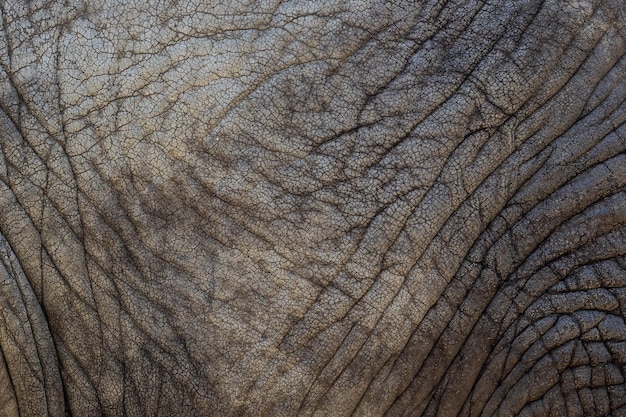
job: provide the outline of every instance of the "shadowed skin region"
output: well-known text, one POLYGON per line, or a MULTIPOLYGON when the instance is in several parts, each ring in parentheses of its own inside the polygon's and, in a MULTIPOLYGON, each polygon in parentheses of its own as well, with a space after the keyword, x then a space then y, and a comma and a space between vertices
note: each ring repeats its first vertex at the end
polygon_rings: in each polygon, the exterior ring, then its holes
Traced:
POLYGON ((624 416, 626 411, 626 7, 623 1, 353 1, 45 0, 0 0, 0 416, 624 416))

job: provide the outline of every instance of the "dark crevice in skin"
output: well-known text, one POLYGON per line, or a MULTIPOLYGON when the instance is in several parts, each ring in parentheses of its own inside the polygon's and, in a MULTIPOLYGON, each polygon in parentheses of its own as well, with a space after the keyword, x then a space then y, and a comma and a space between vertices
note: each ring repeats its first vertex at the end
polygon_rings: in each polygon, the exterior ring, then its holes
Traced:
MULTIPOLYGON (((437 343, 434 345, 432 346, 437 346, 438 343, 437 343)), ((469 336, 469 335, 471 332, 471 330, 468 334, 468 338, 469 336)), ((445 333, 441 333, 442 335, 445 333)), ((512 273, 515 274, 515 272, 512 273)), ((432 356, 431 354, 430 356, 432 356)), ((496 340, 497 342, 497 339, 496 340)))
MULTIPOLYGON (((485 183, 490 176, 494 174, 499 168, 498 166, 497 168, 488 175, 485 179, 481 185, 485 183)), ((402 350, 403 352, 411 341, 411 338, 409 338, 406 343, 402 350)), ((547 155, 542 158, 544 161, 548 158, 551 153, 548 148, 548 150, 547 155)), ((407 388, 398 395, 398 397, 402 396, 405 391, 410 387, 407 384, 407 388)), ((528 177, 532 176, 532 174, 537 171, 531 171, 529 176, 528 177)), ((433 347, 437 345, 438 341, 438 339, 433 346, 433 347)), ((396 356, 398 357, 398 358, 402 356, 402 354, 400 354, 396 356)), ((545 149, 540 152, 543 153, 546 151, 545 149)), ((480 238, 476 241, 480 243, 480 238)), ((394 359, 394 363, 393 367, 395 367, 395 361, 394 359)), ((538 164, 539 167, 542 164, 538 164)), ((477 189, 477 191, 480 187, 480 185, 477 189)), ((452 279, 451 283, 454 281, 452 279)), ((433 394, 434 392, 434 388, 433 388, 433 394)), ((445 225, 441 227, 443 228, 445 225)), ((449 286, 450 284, 448 284, 448 288, 449 286)), ((390 407, 393 405, 392 403, 390 407)))
MULTIPOLYGON (((501 329, 500 334, 504 334, 505 332, 506 331, 502 330, 501 329)), ((554 261, 552 262, 554 262, 558 261, 556 260, 554 261)), ((480 375, 477 377, 480 378, 480 375)), ((470 330, 470 332, 468 334, 472 332, 470 330)), ((496 337, 496 341, 498 340, 496 337)))
MULTIPOLYGON (((60 385, 62 392, 63 401, 63 405, 65 412, 66 416, 71 416, 69 399, 66 384, 62 377, 60 380, 60 385)), ((47 311, 44 305, 43 300, 44 300, 43 283, 44 276, 43 275, 43 267, 42 268, 41 282, 41 311, 46 323, 50 323, 47 311)), ((63 367, 62 363, 58 360, 59 356, 59 348, 57 343, 51 343, 54 350, 54 355, 57 359, 59 368, 58 371, 63 376, 63 367)), ((41 265, 43 266, 43 255, 44 251, 42 246, 41 255, 41 265)), ((49 410, 49 398, 46 398, 48 405, 49 410)), ((51 334, 52 338, 54 336, 51 334)))
MULTIPOLYGON (((525 352, 521 352, 519 356, 519 366, 527 366, 521 364, 524 363, 534 369, 544 359, 535 355, 535 359, 530 358, 527 360, 522 359, 528 354, 531 354, 533 349, 540 345, 540 349, 550 355, 554 352, 558 354, 561 346, 570 346, 572 341, 579 341, 579 337, 582 330, 581 323, 576 320, 576 315, 573 320, 578 323, 579 329, 577 334, 572 335, 570 339, 557 341, 556 345, 552 342, 550 346, 545 346, 545 337, 558 325, 564 323, 563 318, 569 316, 565 315, 551 315, 555 318, 550 326, 542 331, 538 329, 537 334, 537 339, 532 342, 527 348, 525 352)), ((512 386, 515 387, 524 378, 527 371, 523 368, 518 374, 512 386)), ((597 329, 598 324, 606 319, 607 315, 605 312, 604 318, 598 319, 595 324, 591 326, 591 329, 597 329)), ((554 357, 556 369, 561 367, 560 362, 554 357)), ((518 365, 514 368, 509 372, 515 372, 518 365)), ((559 369, 559 374, 563 376, 563 371, 559 369)), ((570 355, 569 363, 571 364, 572 358, 570 355)), ((501 402, 506 398, 502 397, 501 402)))
MULTIPOLYGON (((18 293, 21 298, 20 303, 27 317, 27 323, 23 323, 23 331, 28 334, 32 340, 33 345, 35 349, 35 358, 23 358, 22 360, 35 359, 39 365, 40 375, 30 375, 30 376, 40 378, 40 382, 43 387, 43 393, 46 403, 46 411, 50 413, 54 413, 58 411, 51 404, 51 396, 55 395, 56 385, 49 379, 58 374, 59 369, 55 369, 47 368, 51 365, 50 360, 51 354, 54 355, 51 360, 54 364, 58 364, 58 355, 57 346, 53 343, 46 344, 45 341, 40 339, 47 336, 51 337, 50 331, 48 326, 49 320, 44 309, 35 307, 36 311, 34 311, 31 303, 26 300, 27 293, 33 289, 29 287, 28 281, 24 282, 20 282, 19 276, 23 276, 23 272, 17 269, 13 261, 18 262, 17 268, 21 268, 18 260, 14 258, 14 250, 10 242, 0 232, 0 238, 7 246, 10 252, 7 258, 2 260, 5 269, 9 274, 8 278, 13 280, 18 293), (53 352, 46 350, 41 344, 52 345, 53 352), (42 318, 36 316, 41 312, 42 318), (22 288, 25 284, 28 288, 22 288), (47 357, 49 360, 43 360, 47 357), (33 327, 35 324, 38 328, 33 327)), ((18 412, 22 401, 28 402, 28 398, 17 398, 18 412)), ((14 376, 9 372, 8 374, 11 379, 11 384, 15 387, 14 380, 14 376)), ((58 380, 60 388, 64 391, 65 387, 62 381, 58 380)), ((22 364, 16 371, 22 372, 25 371, 22 364)), ((18 341, 14 339, 14 343, 20 345, 18 341)), ((36 368, 32 373, 37 374, 36 368)), ((24 375, 25 379, 29 377, 28 375, 24 375)), ((37 391, 37 386, 32 388, 37 391)), ((33 407, 28 407, 31 412, 33 407)), ((11 366, 7 364, 7 369, 11 366)))
MULTIPOLYGON (((30 105, 31 102, 13 78, 15 75, 10 69, 2 65, 2 69, 7 76, 5 78, 11 86, 17 98, 16 109, 17 114, 13 115, 14 112, 9 109, 2 102, 2 108, 7 116, 11 119, 16 126, 22 126, 21 120, 24 109, 39 125, 52 140, 56 139, 56 136, 53 131, 49 130, 48 125, 45 121, 41 119, 30 105)), ((5 38, 9 55, 9 65, 11 62, 11 57, 14 53, 11 44, 11 40, 9 36, 6 36, 5 38)), ((30 149, 34 152, 41 161, 45 164, 45 157, 37 153, 37 147, 33 145, 30 149)), ((23 141, 28 142, 26 135, 22 135, 23 141)), ((0 13, 4 14, 1 8, 0 9, 0 13)), ((52 170, 48 166, 48 170, 52 170)))
MULTIPOLYGON (((604 163, 602 162, 598 163, 600 164, 604 163)), ((581 158, 585 156, 583 155, 582 155, 581 158)), ((480 239, 479 240, 480 242, 480 239)), ((428 398, 428 397, 427 396, 427 398, 428 398)))
MULTIPOLYGON (((552 285, 548 281, 548 287, 553 287, 566 278, 568 274, 559 271, 555 269, 555 265, 567 261, 575 256, 578 252, 566 253, 554 259, 549 263, 537 270, 529 274, 529 279, 547 269, 555 279, 552 285)), ((597 264, 605 261, 609 261, 625 254, 618 253, 610 253, 600 256, 589 257, 579 256, 587 263, 581 264, 580 262, 569 265, 567 269, 574 273, 576 269, 580 269, 589 266, 589 263, 593 264, 597 264)), ((525 289, 520 285, 526 285, 527 281, 523 281, 514 285, 516 287, 503 285, 499 288, 505 290, 513 287, 516 292, 507 297, 511 300, 511 304, 516 303, 512 297, 518 294, 525 289)), ((580 248, 579 252, 584 249, 593 248, 595 241, 605 236, 609 235, 624 228, 618 228, 609 231, 584 247, 580 248)), ((532 302, 528 302, 524 311, 519 311, 523 307, 518 305, 512 305, 504 315, 505 317, 514 307, 521 314, 526 314, 526 310, 532 306, 532 302)), ((516 322, 512 322, 506 327, 502 327, 500 332, 504 334, 512 330, 511 326, 515 324, 517 326, 516 322)))
MULTIPOLYGON (((73 398, 69 391, 68 387, 77 382, 82 380, 89 384, 89 387, 81 386, 77 389, 91 389, 93 390, 98 386, 97 381, 93 379, 87 369, 83 365, 75 352, 65 349, 61 350, 57 347, 58 353, 61 355, 57 357, 65 359, 59 364, 59 370, 61 374, 63 382, 63 388, 64 398, 69 401, 65 407, 70 409, 71 414, 73 415, 72 408, 73 398)), ((59 345, 64 342, 67 344, 67 341, 62 339, 62 335, 55 338, 55 345, 59 345)), ((95 399, 97 402, 96 406, 99 410, 103 410, 102 404, 98 396, 94 395, 95 399)), ((72 395, 76 396, 75 391, 72 395)), ((79 391, 81 395, 83 393, 79 391)))
POLYGON ((595 106, 591 108, 586 112, 583 113, 576 122, 580 121, 588 116, 606 99, 618 89, 621 84, 622 86, 626 77, 626 71, 623 71, 626 66, 626 54, 622 54, 616 61, 616 65, 606 70, 608 71, 603 75, 603 80, 615 72, 619 78, 612 83, 612 88, 609 88, 607 92, 601 97, 596 97, 595 92, 601 87, 605 87, 602 82, 598 83, 592 94, 588 98, 583 109, 587 109, 589 105, 589 100, 594 96, 598 102, 595 106))
MULTIPOLYGON (((613 130, 615 131, 609 132, 609 134, 616 133, 617 133, 617 130, 613 130)), ((605 135, 605 137, 600 139, 600 142, 605 138, 607 137, 605 135)), ((585 155, 584 154, 580 157, 583 158, 585 155)), ((619 109, 619 106, 617 106, 616 109, 619 109)))
MULTIPOLYGON (((78 170, 74 162, 67 149, 68 140, 69 136, 66 130, 66 110, 63 102, 62 91, 62 84, 59 75, 62 60, 60 46, 66 30, 66 25, 62 25, 57 29, 55 63, 55 79, 58 90, 58 95, 56 103, 60 112, 60 139, 58 142, 65 156, 72 175, 70 188, 75 190, 74 202, 78 217, 81 234, 76 234, 76 239, 80 242, 84 261, 84 270, 87 276, 82 278, 87 280, 92 301, 95 316, 99 317, 102 310, 97 299, 98 291, 95 291, 89 272, 88 260, 89 254, 86 244, 85 234, 87 229, 84 221, 85 217, 81 209, 80 195, 82 191, 79 186, 78 175, 78 170)), ((95 336, 100 342, 104 340, 103 320, 97 319, 97 325, 99 334, 95 336)), ((69 408, 69 394, 66 389, 64 384, 63 386, 66 408, 69 408)), ((99 404, 99 409, 104 410, 100 397, 96 394, 99 404)), ((66 9, 70 9, 68 0, 64 0, 64 5, 66 9)), ((42 293, 43 302, 42 307, 45 311, 45 300, 42 293)), ((42 239, 42 252, 44 248, 43 239, 42 239)), ((49 195, 49 192, 45 192, 44 195, 49 195)), ((99 373, 102 376, 102 367, 99 373)), ((42 229, 44 224, 42 216, 42 229)), ((42 274, 43 272, 43 261, 42 263, 42 274)), ((62 339, 61 334, 58 339, 62 339)), ((100 367, 104 366, 101 362, 100 367)))
MULTIPOLYGON (((383 148, 378 159, 374 161, 371 166, 378 165, 381 161, 389 152, 391 150, 404 142, 408 138, 412 137, 414 129, 422 123, 430 114, 427 114, 422 118, 412 121, 409 127, 405 129, 406 133, 403 133, 395 143, 390 147, 383 148)), ((364 128, 373 124, 360 124, 351 128, 337 133, 332 139, 339 139, 344 135, 359 131, 363 126, 364 128)), ((438 108, 445 104, 450 98, 455 96, 458 91, 464 84, 464 82, 458 83, 458 88, 440 102, 438 108)), ((385 87, 389 85, 389 84, 379 87, 378 92, 367 96, 370 101, 377 96, 380 92, 385 92, 385 87)), ((409 62, 415 52, 419 51, 418 44, 416 44, 413 51, 406 59, 407 63, 404 68, 406 69, 409 62)), ((391 84, 398 76, 403 74, 405 72, 401 71, 389 80, 391 84)), ((473 68, 476 68, 480 62, 480 58, 477 58, 473 68)), ((320 146, 329 142, 324 142, 318 146, 320 146)), ((471 25, 472 21, 471 21, 466 24, 471 25)), ((478 13, 477 11, 474 16, 478 13)))
MULTIPOLYGON (((462 88, 475 80, 473 73, 483 60, 494 51, 498 43, 496 39, 488 50, 484 55, 476 57, 475 62, 468 68, 469 74, 457 84, 456 88, 449 94, 441 99, 437 106, 433 108, 433 113, 426 113, 422 118, 418 118, 412 121, 408 128, 406 129, 407 133, 399 137, 397 141, 390 147, 385 149, 385 152, 382 152, 380 158, 374 161, 372 165, 378 165, 387 154, 392 150, 403 144, 409 138, 413 137, 415 129, 426 120, 438 109, 442 107, 458 94, 462 88)), ((457 148, 463 143, 462 139, 453 150, 448 154, 452 155, 457 148)), ((483 9, 481 7, 472 17, 472 19, 483 9)), ((478 132, 468 132, 465 137, 467 137, 478 132)), ((414 53, 419 51, 418 45, 415 46, 414 53)), ((471 26, 473 19, 467 24, 467 27, 471 26)), ((483 8, 487 3, 483 2, 483 8)), ((439 173, 443 172, 443 166, 439 173)), ((398 76, 404 74, 399 72, 398 76)), ((529 24, 533 23, 530 20, 529 24)), ((424 43, 428 41, 427 39, 424 43)))
MULTIPOLYGON (((485 366, 489 364, 488 360, 483 366, 483 367, 477 376, 477 380, 481 380, 480 379, 484 371, 486 371, 485 366)), ((507 330, 501 329, 498 334, 501 335, 507 334, 507 333, 510 328, 510 326, 507 330)), ((519 334, 523 332, 525 329, 520 329, 522 330, 517 329, 519 330, 515 330, 515 334, 519 334)), ((512 324, 516 325, 517 326, 519 322, 517 318, 512 324)), ((574 265, 572 268, 573 269, 577 268, 581 268, 581 266, 574 265)), ((595 259, 594 262, 599 262, 603 260, 604 259, 595 259)), ((499 340, 501 336, 498 336, 498 338, 496 338, 496 342, 499 340)), ((524 312, 519 312, 520 316, 524 314, 524 312)), ((493 352, 493 345, 490 349, 491 352, 493 352)), ((553 261, 554 264, 554 262, 558 262, 558 259, 553 261)), ((485 313, 483 310, 483 317, 485 313)), ((531 322, 531 326, 534 325, 531 322)), ((469 396, 472 393, 468 393, 469 396)), ((612 259, 610 258, 605 258, 608 259, 612 259)))
MULTIPOLYGON (((304 412, 303 407, 309 402, 310 402, 309 398, 311 391, 317 382, 321 372, 318 372, 314 380, 312 379, 307 388, 305 395, 300 403, 298 408, 297 415, 300 415, 304 412)), ((343 346, 357 324, 355 322, 346 333, 340 345, 343 346)), ((329 356, 320 369, 325 369, 335 357, 329 356)), ((333 381, 334 384, 341 375, 337 375, 333 381)))
MULTIPOLYGON (((601 194, 597 196, 597 200, 590 200, 586 206, 577 207, 578 211, 574 211, 571 215, 572 217, 563 218, 553 226, 551 230, 546 231, 545 239, 536 241, 534 246, 529 249, 528 257, 532 256, 550 237, 554 231, 559 229, 569 221, 573 217, 584 214, 584 212, 587 208, 592 206, 599 201, 612 196, 611 192, 612 192, 611 184, 608 184, 601 194)), ((526 216, 532 214, 537 210, 541 213, 542 207, 536 206, 533 210, 529 210, 527 214, 518 221, 512 228, 520 224, 528 218, 526 216)), ((586 169, 590 171, 599 168, 605 167, 606 161, 600 161, 600 162, 586 169)), ((513 270, 510 274, 515 275, 517 269, 523 266, 521 262, 518 266, 512 266, 513 270)), ((572 180, 581 178, 577 175, 576 177, 564 184, 560 190, 568 185, 572 180)), ((608 160, 620 158, 621 154, 616 155, 608 160)), ((572 190, 579 192, 580 188, 572 190)), ((610 174, 606 176, 612 179, 610 174)), ((622 193, 618 189, 617 194, 622 193)), ((615 162, 619 165, 619 160, 615 162)), ((521 259, 521 261, 525 261, 525 259, 521 259)))
MULTIPOLYGON (((584 211, 588 208, 593 208, 598 203, 608 199, 613 198, 623 193, 623 191, 618 191, 617 194, 601 196, 598 196, 598 200, 590 201, 586 207, 582 207, 580 212, 573 213, 571 217, 567 219, 565 219, 554 227, 551 232, 546 238, 545 240, 537 242, 537 245, 529 249, 529 254, 526 259, 534 254, 543 247, 542 245, 547 241, 548 241, 553 232, 560 229, 569 222, 567 220, 579 218, 584 215, 584 211)), ((525 264, 525 259, 521 259, 517 265, 513 265, 513 268, 509 275, 508 281, 513 282, 511 276, 516 277, 517 273, 525 264)), ((535 270, 530 273, 536 272, 535 270)), ((521 283, 525 284, 525 281, 521 283)))
MULTIPOLYGON (((257 82, 241 93, 234 99, 230 103, 222 112, 218 114, 212 128, 213 130, 231 115, 245 99, 250 97, 264 86, 270 84, 272 80, 278 77, 284 72, 291 70, 299 66, 304 66, 311 63, 321 61, 318 59, 314 59, 309 61, 299 61, 276 70, 270 75, 264 78, 260 78, 257 82)), ((364 38, 363 43, 354 47, 354 53, 358 53, 364 45, 372 41, 373 33, 370 38, 364 38)), ((342 62, 335 63, 332 59, 331 61, 335 65, 331 67, 331 75, 342 62)), ((163 74, 159 74, 154 80, 147 80, 144 86, 149 85, 151 81, 155 81, 163 74)), ((350 56, 344 58, 344 60, 349 60, 350 56)), ((381 32, 387 28, 380 28, 381 32)))
MULTIPOLYGON (((41 267, 41 272, 38 283, 32 283, 33 288, 39 288, 36 292, 45 314, 45 308, 43 304, 44 294, 44 272, 43 268, 44 262, 44 248, 42 244, 40 252, 39 263, 41 267)), ((45 185, 42 191, 42 198, 39 216, 41 225, 44 225, 44 211, 46 195, 51 167, 48 166, 46 160, 37 155, 40 162, 47 168, 45 172, 45 185)), ((19 129, 20 123, 19 119, 21 112, 18 107, 18 113, 17 118, 12 114, 13 112, 4 105, 2 101, 0 108, 5 116, 10 120, 13 126, 23 142, 27 142, 26 138, 19 129)), ((7 77, 16 94, 18 99, 17 106, 20 107, 25 103, 21 94, 13 82, 12 77, 7 77)), ((12 169, 17 173, 20 172, 19 167, 14 165, 11 160, 8 160, 5 156, 4 160, 6 164, 7 170, 12 169)), ((20 196, 16 194, 13 195, 26 213, 26 204, 20 201, 20 196)), ((6 186, 11 190, 11 175, 9 174, 6 186)), ((10 51, 10 38, 6 36, 6 40, 10 51)), ((9 69, 3 68, 6 74, 10 74, 9 69)), ((4 11, 0 5, 0 12, 4 17, 4 11)), ((41 241, 43 241, 41 236, 42 230, 38 229, 41 241)), ((23 180, 31 182, 26 177, 22 177, 23 180)), ((35 184, 31 183, 35 187, 39 187, 35 184)), ((62 213, 59 209, 58 213, 62 213)))
MULTIPOLYGON (((500 168, 498 166, 496 169, 486 176, 482 183, 475 189, 478 190, 483 183, 494 173, 500 168)), ((447 220, 451 219, 454 214, 453 212, 443 224, 439 230, 441 231, 447 224, 447 220)), ((399 353, 393 361, 393 364, 392 368, 395 367, 395 363, 398 358, 403 356, 399 353)), ((381 370, 384 369, 384 365, 378 369, 378 371, 374 374, 375 378, 381 370)), ((434 394, 435 388, 437 386, 433 386, 432 390, 430 395, 425 398, 428 398, 434 394)), ((398 393, 398 397, 402 396, 405 391, 410 387, 408 385, 404 392, 403 390, 399 395, 398 393)), ((410 337, 405 344, 405 348, 401 349, 403 351, 411 340, 410 337)), ((437 345, 438 339, 433 346, 433 347, 437 345)), ((417 265, 419 263, 419 259, 418 261, 413 265, 417 265)), ((362 398, 368 393, 364 392, 362 398)), ((388 406, 392 408, 393 403, 388 406)), ((440 235, 438 231, 436 235, 440 235)), ((397 296, 398 292, 396 295, 397 296)))
MULTIPOLYGON (((38 293, 40 300, 43 314, 45 318, 46 322, 50 322, 45 305, 44 278, 43 274, 44 274, 45 263, 44 258, 47 256, 54 263, 53 258, 46 253, 45 245, 42 245, 40 252, 40 261, 41 275, 39 284, 40 286, 38 293)), ((45 188, 43 191, 40 216, 41 220, 42 228, 39 232, 41 237, 44 226, 44 211, 47 204, 45 203, 51 203, 55 206, 55 202, 46 199, 45 188)), ((68 394, 65 383, 61 381, 61 386, 63 393, 64 405, 66 414, 70 415, 69 404, 70 404, 68 394)), ((59 358, 58 344, 53 344, 55 349, 54 353, 55 357, 59 358)), ((46 187, 49 182, 49 176, 50 166, 46 171, 46 181, 45 179, 46 187)), ((61 362, 59 372, 64 373, 63 367, 61 362)), ((47 161, 44 159, 40 161, 47 166, 47 161)), ((18 167, 13 166, 17 173, 19 172, 18 167)), ((63 213, 59 210, 62 218, 64 217, 63 213)), ((70 231, 75 233, 75 231, 71 229, 70 231)), ((19 196, 16 196, 19 202, 19 196)), ((8 166, 12 166, 10 162, 8 166)), ((85 303, 88 305, 91 303, 85 303)))
MULTIPOLYGON (((41 259, 43 260, 45 248, 45 245, 42 245, 41 254, 41 259)), ((70 403, 67 399, 67 393, 65 390, 64 395, 66 398, 66 404, 70 404, 70 403)), ((48 254, 47 257, 49 259, 54 263, 54 258, 52 257, 48 254)), ((85 305, 89 305, 92 303, 89 303, 85 302, 88 300, 84 300, 85 305)), ((92 380, 91 382, 91 386, 96 386, 92 380)), ((44 296, 43 292, 40 293, 42 297, 44 296)), ((76 364, 80 363, 78 360, 75 362, 76 364)), ((46 202, 54 203, 48 200, 46 202)), ((62 341, 62 339, 58 339, 58 341, 62 341)), ((42 284, 43 282, 43 276, 42 278, 42 284)), ((84 375, 87 376, 86 372, 84 375)), ((43 203, 42 205, 42 210, 43 208, 43 203)), ((42 213, 42 218, 43 216, 43 211, 42 213)), ((44 264, 42 260, 42 265, 44 264)), ((45 312, 45 307, 44 309, 44 314, 45 312)), ((42 268, 42 272, 43 274, 43 270, 42 268)), ((45 164, 45 159, 44 162, 45 164)), ((93 288, 92 291, 93 293, 93 288)))
MULTIPOLYGON (((40 350, 40 345, 37 340, 32 329, 31 328, 31 333, 33 333, 33 340, 37 358, 42 358, 44 353, 44 352, 40 350)), ((5 268, 11 273, 11 277, 16 277, 19 273, 12 264, 6 265, 5 263, 5 268)), ((24 297, 23 290, 20 285, 16 282, 21 299, 21 305, 26 306, 27 303, 24 297)), ((30 328, 30 323, 32 320, 31 313, 27 308, 26 312, 27 311, 29 322, 26 327, 30 328)), ((49 401, 46 394, 46 411, 49 411, 49 401)), ((46 317, 44 311, 43 313, 44 317, 46 317)), ((40 362, 40 366, 44 366, 40 362)), ((45 388, 45 380, 43 383, 45 388)), ((10 242, 9 245, 10 248, 10 242)), ((47 317, 46 320, 47 323, 47 317)))
MULTIPOLYGON (((479 186, 482 185, 492 173, 493 174, 499 167, 500 166, 496 166, 496 167, 491 173, 486 176, 485 175, 485 180, 475 188, 477 189, 481 187, 479 186)), ((501 125, 501 126, 506 124, 509 120, 510 119, 506 119, 501 125)), ((444 168, 442 168, 440 172, 444 172, 445 170, 445 165, 444 168)), ((457 147, 461 146, 461 141, 457 147)), ((501 166, 506 162, 504 162, 499 165, 501 166)), ((451 155, 455 153, 453 152, 455 151, 451 152, 451 155)), ((435 180, 435 183, 437 183, 437 180, 435 180)), ((435 233, 438 235, 439 233, 440 232, 435 233)), ((420 261, 418 259, 418 261, 416 263, 420 261)))
MULTIPOLYGON (((394 73, 389 75, 388 80, 385 84, 378 85, 375 91, 366 94, 366 100, 360 105, 359 113, 356 118, 358 125, 341 130, 327 140, 316 144, 310 151, 310 154, 314 153, 330 143, 352 133, 358 133, 361 128, 373 126, 377 122, 365 123, 358 122, 363 118, 363 111, 382 93, 387 92, 386 88, 390 86, 396 79, 407 72, 412 59, 416 53, 420 51, 420 47, 432 40, 436 33, 418 41, 411 39, 414 43, 413 47, 404 58, 405 63, 402 68, 394 73)), ((379 159, 373 163, 374 165, 379 163, 382 158, 392 149, 401 144, 422 121, 423 119, 413 120, 408 128, 405 129, 406 133, 400 136, 396 142, 392 147, 384 149, 379 159)), ((412 29, 407 31, 404 39, 408 39, 417 29, 419 25, 427 21, 436 21, 439 17, 443 7, 436 11, 438 12, 427 20, 421 20, 421 13, 417 19, 417 22, 412 29)), ((362 45, 355 49, 355 55, 364 50, 362 45)), ((328 76, 338 72, 339 67, 336 67, 328 76)), ((367 40, 368 44, 376 41, 375 37, 373 40, 367 40)), ((473 14, 474 17, 479 13, 480 9, 473 14)), ((428 117, 427 113, 424 117, 428 117)))
MULTIPOLYGON (((462 83, 460 83, 456 90, 453 91, 451 95, 444 100, 440 105, 441 106, 448 100, 452 97, 457 93, 461 86, 465 84, 463 81, 462 83)), ((419 120, 415 122, 414 122, 410 130, 411 131, 415 129, 422 121, 423 120, 419 120)), ((411 205, 416 209, 420 206, 420 203, 424 200, 420 200, 411 205)), ((476 68, 481 61, 477 58, 473 68, 472 69, 476 68)), ((444 169, 445 165, 439 170, 440 174, 444 169)), ((424 192, 424 197, 425 199, 428 194, 428 192, 427 191, 425 194, 424 192)), ((450 153, 451 155, 455 153, 453 149, 450 153)), ((412 217, 410 213, 406 218, 412 217)), ((469 76, 464 80, 468 80, 470 78, 469 76)), ((459 141, 459 145, 456 147, 460 146, 460 143, 463 143, 459 141)), ((398 144, 394 145, 395 146, 403 142, 399 142, 398 144)), ((431 185, 430 191, 432 191, 432 187, 431 185)), ((468 24, 469 25, 471 24, 471 20, 468 24)), ((434 183, 437 183, 436 179, 434 183)), ((487 52, 488 56, 489 52, 487 52)), ((372 281, 373 285, 374 281, 372 281)), ((408 137, 408 134, 407 136, 404 137, 408 137)), ((312 304, 315 305, 316 303, 312 304)), ((402 230, 402 228, 399 229, 402 230)))

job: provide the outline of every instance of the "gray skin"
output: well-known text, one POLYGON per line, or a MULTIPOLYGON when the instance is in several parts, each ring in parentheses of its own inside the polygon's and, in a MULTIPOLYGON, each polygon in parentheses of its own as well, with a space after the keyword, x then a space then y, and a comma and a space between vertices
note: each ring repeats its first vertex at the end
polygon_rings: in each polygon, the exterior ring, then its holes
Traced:
POLYGON ((3 0, 0 11, 0 415, 45 416, 455 416, 624 416, 626 409, 626 9, 624 1, 451 1, 447 3, 379 0, 267 1, 83 1, 3 0))

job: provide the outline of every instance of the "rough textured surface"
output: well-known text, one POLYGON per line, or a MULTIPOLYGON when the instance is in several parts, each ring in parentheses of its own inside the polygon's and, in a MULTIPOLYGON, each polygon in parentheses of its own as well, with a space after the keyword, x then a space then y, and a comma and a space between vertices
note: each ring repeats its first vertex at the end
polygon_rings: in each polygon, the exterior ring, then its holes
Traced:
POLYGON ((0 343, 7 369, 0 365, 0 412, 30 416, 52 415, 387 416, 623 416, 626 412, 626 7, 622 1, 357 1, 81 1, 5 0, 0 5, 0 343))

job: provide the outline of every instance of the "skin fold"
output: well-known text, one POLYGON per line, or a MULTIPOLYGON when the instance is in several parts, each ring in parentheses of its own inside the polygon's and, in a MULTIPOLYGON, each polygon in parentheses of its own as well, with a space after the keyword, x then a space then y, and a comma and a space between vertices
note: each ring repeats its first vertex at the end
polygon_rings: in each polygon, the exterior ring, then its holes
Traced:
POLYGON ((1 0, 0 5, 0 416, 621 416, 626 414, 626 12, 623 1, 293 1, 1 0))

